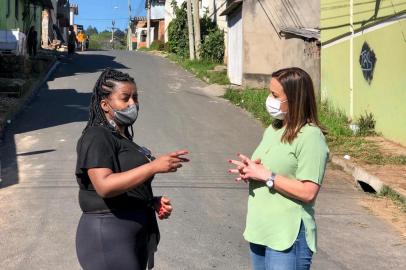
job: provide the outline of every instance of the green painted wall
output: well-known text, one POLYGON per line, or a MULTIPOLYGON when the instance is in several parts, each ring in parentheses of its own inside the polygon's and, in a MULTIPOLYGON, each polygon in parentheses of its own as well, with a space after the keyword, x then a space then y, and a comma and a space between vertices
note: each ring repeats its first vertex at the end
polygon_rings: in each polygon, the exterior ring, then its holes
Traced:
POLYGON ((349 56, 347 52, 349 51, 349 42, 343 42, 327 49, 322 49, 321 54, 321 97, 323 100, 327 100, 335 107, 349 114, 350 103, 349 102, 350 98, 349 83, 349 56))
POLYGON ((391 25, 363 35, 354 40, 354 114, 359 115, 365 113, 365 111, 372 112, 376 121, 376 130, 383 133, 385 137, 399 142, 406 145, 406 78, 405 74, 406 70, 406 41, 402 34, 406 34, 406 19, 400 23, 396 23, 391 25), (358 59, 364 42, 368 43, 375 54, 377 59, 371 84, 366 81, 363 76, 358 59))
MULTIPOLYGON (((406 85, 406 18, 399 20, 392 24, 383 25, 385 18, 406 13, 406 0, 381 1, 379 8, 375 13, 376 1, 354 1, 354 30, 364 29, 355 35, 353 41, 353 100, 354 120, 367 111, 373 113, 376 123, 376 130, 390 139, 406 145, 406 85), (374 69, 372 82, 368 83, 364 78, 359 61, 362 46, 366 42, 374 52, 377 60, 374 69)), ((349 115, 351 102, 350 93, 350 40, 348 35, 349 31, 349 0, 342 1, 332 0, 321 0, 321 37, 322 41, 321 60, 321 88, 322 98, 349 115)))
POLYGON ((42 13, 42 7, 30 4, 29 9, 29 16, 23 19, 23 14, 26 0, 11 0, 7 1, 8 0, 0 0, 0 29, 4 30, 7 29, 19 29, 20 32, 27 33, 30 26, 35 26, 38 33, 38 37, 40 41, 41 30, 42 13), (18 1, 18 16, 15 16, 15 9, 16 11, 15 5, 16 1, 18 1), (8 10, 8 2, 11 4, 8 10), (9 13, 7 17, 7 15, 9 9, 9 13))
MULTIPOLYGON (((354 30, 357 31, 383 20, 388 17, 398 14, 406 10, 406 0, 380 0, 382 1, 374 0, 353 0, 353 14, 354 30), (376 7, 378 11, 375 16, 376 7), (376 3, 380 3, 379 7, 376 3)), ((321 0, 321 14, 320 18, 321 32, 321 39, 322 43, 332 39, 349 33, 350 29, 349 25, 350 21, 350 0, 321 0)))

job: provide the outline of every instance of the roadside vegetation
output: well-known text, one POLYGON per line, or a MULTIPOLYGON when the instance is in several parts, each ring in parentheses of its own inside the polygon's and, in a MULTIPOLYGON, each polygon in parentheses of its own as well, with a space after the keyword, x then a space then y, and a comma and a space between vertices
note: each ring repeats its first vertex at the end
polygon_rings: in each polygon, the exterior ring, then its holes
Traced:
MULTIPOLYGON (((319 117, 322 125, 327 129, 328 133, 326 137, 330 150, 336 155, 348 155, 358 160, 367 164, 373 164, 384 165, 388 164, 399 165, 406 165, 406 156, 402 155, 396 156, 389 156, 382 153, 376 143, 367 139, 367 137, 379 135, 374 130, 375 121, 370 113, 366 113, 356 120, 358 130, 355 134, 349 127, 349 123, 345 114, 334 108, 327 103, 321 103, 318 105, 319 113, 319 117)), ((239 91, 228 89, 224 97, 233 103, 245 109, 251 113, 266 126, 270 125, 273 122, 265 108, 265 101, 268 95, 268 89, 247 89, 243 91, 239 91)))
POLYGON ((218 28, 217 24, 210 19, 206 10, 204 17, 200 19, 201 31, 201 37, 200 60, 189 60, 189 44, 187 22, 186 3, 183 3, 179 8, 176 4, 172 5, 174 11, 175 17, 170 23, 168 27, 168 42, 164 43, 159 41, 153 41, 149 49, 145 48, 138 49, 141 51, 163 51, 167 58, 181 66, 194 74, 199 78, 211 84, 227 85, 230 83, 225 68, 214 69, 217 66, 221 66, 224 59, 224 52, 225 48, 224 41, 224 33, 218 28))
MULTIPOLYGON (((95 27, 89 26, 85 32, 89 39, 89 50, 110 50, 113 48, 112 39, 112 32, 106 30, 99 32, 95 27)), ((126 33, 118 29, 114 34, 114 50, 126 50, 126 33)))

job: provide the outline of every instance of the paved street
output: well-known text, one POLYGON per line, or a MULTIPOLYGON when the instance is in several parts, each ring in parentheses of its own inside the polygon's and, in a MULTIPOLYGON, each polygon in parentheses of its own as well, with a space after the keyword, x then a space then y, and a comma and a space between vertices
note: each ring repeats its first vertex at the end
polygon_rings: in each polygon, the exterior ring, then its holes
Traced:
MULTIPOLYGON (((2 181, 0 188, 0 269, 70 269, 79 269, 75 251, 75 232, 80 213, 77 198, 78 189, 74 175, 76 157, 75 146, 88 117, 88 106, 93 86, 101 70, 109 66, 130 73, 137 82, 140 99, 140 115, 134 127, 136 142, 149 148, 157 155, 178 149, 189 148, 192 161, 176 174, 159 175, 154 182, 155 195, 164 194, 173 199, 174 213, 169 220, 160 222, 162 238, 156 258, 156 269, 176 270, 181 269, 250 269, 247 244, 242 237, 245 220, 247 195, 247 185, 234 183, 232 176, 227 174, 228 165, 226 160, 239 152, 251 154, 261 139, 263 127, 247 113, 222 99, 208 95, 205 84, 166 59, 141 53, 118 52, 88 52, 75 56, 74 60, 61 63, 51 79, 34 100, 9 128, 1 149, 2 181)), ((356 190, 343 172, 330 168, 317 203, 317 217, 319 229, 319 253, 314 256, 314 269, 324 270, 347 269, 406 269, 406 242, 390 225, 374 216, 357 203, 365 195, 356 190)))

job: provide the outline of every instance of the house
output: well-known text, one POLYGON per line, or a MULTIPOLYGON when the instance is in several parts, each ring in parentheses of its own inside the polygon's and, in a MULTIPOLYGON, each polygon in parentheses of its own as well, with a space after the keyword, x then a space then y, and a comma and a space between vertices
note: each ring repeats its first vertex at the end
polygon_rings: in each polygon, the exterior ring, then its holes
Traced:
MULTIPOLYGON (((150 0, 151 6, 151 15, 150 28, 154 28, 153 33, 153 35, 151 35, 151 41, 150 39, 151 44, 154 40, 159 40, 163 42, 164 42, 165 23, 164 18, 165 20, 165 0, 150 0)), ((145 7, 147 10, 147 0, 146 3, 145 7)))
POLYGON ((51 0, 2 0, 0 3, 0 53, 8 53, 20 55, 25 55, 26 51, 25 47, 26 37, 31 26, 33 25, 38 34, 38 40, 40 41, 41 37, 42 19, 41 13, 44 8, 53 8, 51 0))
MULTIPOLYGON (((321 0, 321 98, 334 107, 345 113, 354 124, 359 117, 367 112, 372 114, 375 121, 375 130, 387 138, 402 144, 406 146, 406 108, 404 104, 406 97, 406 4, 406 0, 378 1, 353 1, 347 0, 339 2, 332 0, 321 0)), ((356 129, 356 125, 351 125, 356 129)))
POLYGON ((52 8, 45 8, 42 13, 42 35, 41 39, 42 47, 50 49, 58 47, 63 44, 67 42, 68 30, 70 23, 69 13, 70 11, 70 5, 69 0, 52 0, 52 8))
POLYGON ((228 74, 231 83, 248 87, 268 87, 272 72, 282 68, 293 66, 299 67, 307 71, 313 79, 316 91, 319 91, 320 67, 319 46, 320 48, 319 35, 320 7, 320 0, 310 0, 306 1, 290 0, 288 5, 284 0, 263 0, 259 1, 253 0, 228 0, 225 10, 220 14, 227 17, 228 37, 228 46, 227 50, 228 60, 227 64, 228 74))
MULTIPOLYGON (((133 43, 132 47, 133 49, 137 49, 145 47, 147 47, 147 42, 146 44, 147 38, 147 18, 145 17, 140 16, 138 17, 133 17, 131 20, 132 44, 133 43)), ((152 26, 150 30, 151 39, 153 40, 154 33, 154 29, 152 26)))
MULTIPOLYGON (((150 45, 153 41, 158 40, 164 42, 164 38, 165 24, 164 20, 165 8, 165 0, 150 0, 151 4, 150 32, 150 45)), ((131 30, 130 34, 132 42, 136 42, 138 44, 129 47, 132 47, 138 49, 143 47, 147 47, 147 17, 135 17, 131 19, 131 30)), ((148 8, 146 0, 145 2, 145 8, 148 8)))

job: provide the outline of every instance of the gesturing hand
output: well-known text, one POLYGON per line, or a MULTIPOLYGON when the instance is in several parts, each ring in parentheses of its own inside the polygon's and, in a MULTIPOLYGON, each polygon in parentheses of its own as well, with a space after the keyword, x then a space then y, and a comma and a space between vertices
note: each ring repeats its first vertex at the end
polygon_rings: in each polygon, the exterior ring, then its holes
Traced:
POLYGON ((187 162, 189 162, 189 159, 182 157, 183 156, 189 153, 187 150, 179 150, 181 151, 176 151, 159 157, 153 161, 152 161, 151 165, 153 165, 155 170, 155 173, 161 173, 176 172, 178 168, 182 168, 182 163, 187 162))
POLYGON ((242 181, 246 182, 250 180, 261 181, 266 181, 272 173, 266 169, 261 163, 260 159, 253 161, 244 155, 238 153, 237 155, 241 161, 235 160, 229 160, 229 162, 237 166, 235 169, 229 169, 230 173, 238 174, 239 175, 236 179, 236 181, 242 181))
POLYGON ((172 207, 169 199, 163 196, 161 197, 155 197, 154 209, 158 215, 158 218, 162 220, 165 219, 169 218, 169 217, 171 214, 173 209, 172 207))

